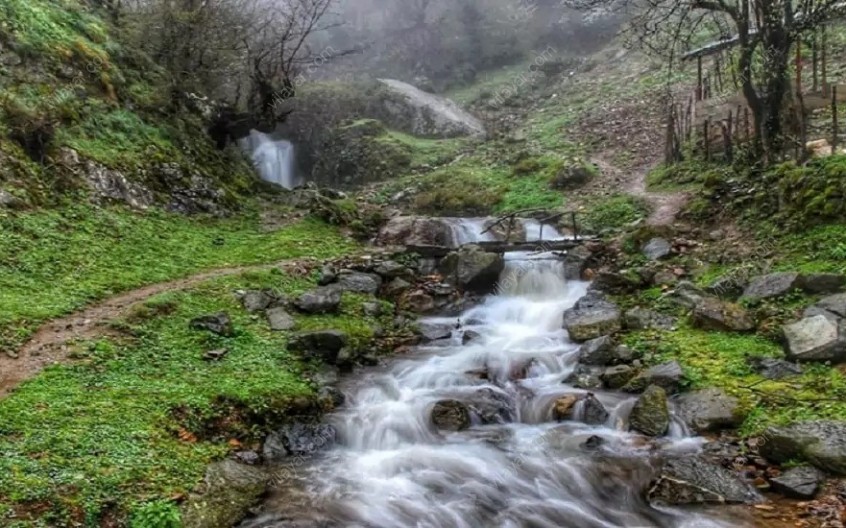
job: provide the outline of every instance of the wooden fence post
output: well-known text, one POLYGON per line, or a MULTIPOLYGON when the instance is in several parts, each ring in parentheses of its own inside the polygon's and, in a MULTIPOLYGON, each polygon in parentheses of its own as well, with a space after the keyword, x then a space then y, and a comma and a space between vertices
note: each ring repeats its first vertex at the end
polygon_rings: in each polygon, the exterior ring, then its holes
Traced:
POLYGON ((837 151, 838 141, 838 127, 837 104, 837 86, 835 85, 831 87, 832 99, 832 155, 837 151))
POLYGON ((704 138, 704 152, 706 161, 710 161, 710 139, 709 135, 710 129, 710 118, 706 118, 704 122, 703 128, 704 138))

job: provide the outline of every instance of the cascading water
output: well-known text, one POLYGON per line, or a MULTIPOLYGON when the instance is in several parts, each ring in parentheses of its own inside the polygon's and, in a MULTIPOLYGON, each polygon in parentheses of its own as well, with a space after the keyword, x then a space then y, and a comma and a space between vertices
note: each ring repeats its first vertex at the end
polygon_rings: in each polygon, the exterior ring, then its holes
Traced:
POLYGON ((551 241, 562 240, 568 238, 563 235, 553 226, 549 224, 543 224, 536 220, 532 219, 524 219, 522 220, 524 231, 525 231, 526 241, 551 241))
POLYGON ((483 234, 486 228, 486 219, 482 218, 443 218, 442 220, 450 226, 454 245, 459 246, 470 243, 484 241, 491 241, 496 240, 495 234, 490 231, 483 234))
POLYGON ((267 134, 252 130, 249 137, 240 140, 241 148, 250 154, 261 178, 266 181, 279 185, 287 189, 292 189, 302 183, 296 172, 295 149, 291 142, 281 139, 275 139, 267 134))
POLYGON ((575 420, 559 423, 552 420, 552 406, 561 396, 586 393, 563 382, 577 365, 579 346, 570 341, 562 325, 562 313, 586 293, 587 282, 565 282, 560 263, 553 260, 525 260, 515 254, 507 260, 497 293, 461 315, 458 327, 454 317, 430 318, 423 323, 454 326, 452 338, 434 345, 420 347, 413 354, 356 376, 343 387, 348 405, 330 418, 339 435, 339 446, 296 473, 295 483, 267 502, 267 509, 288 520, 278 525, 259 520, 244 525, 253 527, 298 526, 385 528, 571 527, 575 528, 660 527, 698 528, 732 526, 691 511, 654 508, 644 501, 641 491, 651 475, 650 456, 657 450, 674 454, 698 451, 701 440, 686 437, 684 427, 675 422, 667 438, 653 445, 626 430, 633 399, 631 395, 607 392, 594 394, 609 412, 603 425, 588 425, 577 420, 585 409, 575 408, 575 420), (437 431, 430 418, 434 404, 444 400, 475 402, 506 418, 496 425, 480 425, 477 419, 469 429, 452 433, 437 431))

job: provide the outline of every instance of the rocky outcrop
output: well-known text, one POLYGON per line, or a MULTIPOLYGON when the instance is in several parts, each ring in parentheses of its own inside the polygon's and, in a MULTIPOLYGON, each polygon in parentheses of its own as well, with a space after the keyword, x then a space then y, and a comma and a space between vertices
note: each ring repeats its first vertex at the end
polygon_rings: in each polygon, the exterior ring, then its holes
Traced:
POLYGON ((743 293, 743 297, 754 300, 765 299, 782 296, 792 292, 793 290, 801 288, 802 283, 800 274, 793 272, 781 272, 755 277, 746 288, 743 293))
POLYGON ((679 395, 675 401, 677 414, 690 428, 698 433, 714 432, 723 429, 735 428, 743 422, 743 416, 740 411, 738 399, 727 395, 720 389, 712 388, 679 395))
POLYGON ((342 298, 342 291, 338 288, 334 286, 324 286, 302 294, 293 301, 293 305, 300 311, 310 314, 336 313, 339 309, 342 298))
POLYGON ((439 265, 439 269, 447 282, 463 290, 479 294, 491 293, 495 288, 500 275, 505 266, 503 257, 498 254, 485 252, 480 247, 473 245, 466 245, 446 256, 439 265))
POLYGON ((666 391, 662 388, 655 385, 650 385, 638 399, 633 407, 629 418, 630 428, 633 430, 648 436, 661 436, 667 432, 670 421, 670 417, 666 391))
POLYGON ((753 504, 761 501, 761 497, 752 485, 742 480, 728 470, 699 457, 688 457, 666 461, 647 492, 647 497, 650 502, 657 505, 684 505, 718 503, 745 504, 753 504))
POLYGON ((372 273, 366 273, 349 270, 342 270, 337 277, 337 286, 340 290, 373 295, 377 294, 382 284, 382 279, 378 274, 372 273))
POLYGON ((383 102, 386 113, 385 121, 391 126, 418 136, 444 138, 462 136, 474 136, 482 138, 486 136, 484 125, 476 118, 464 110, 452 101, 421 90, 409 84, 397 80, 379 79, 388 88, 388 95, 383 102))
POLYGON ((692 316, 693 327, 713 331, 732 331, 743 332, 755 330, 755 322, 747 311, 737 304, 722 301, 715 298, 708 297, 702 299, 695 305, 692 316))
POLYGON ((784 427, 770 427, 764 431, 759 449, 760 454, 773 462, 782 463, 794 460, 805 460, 822 470, 840 475, 846 475, 846 422, 838 421, 811 421, 798 423, 784 427))
POLYGON ((833 321, 823 315, 816 315, 788 325, 782 328, 785 345, 785 349, 788 359, 798 361, 829 361, 837 363, 846 360, 846 326, 843 322, 833 321))
POLYGON ((377 238, 377 244, 388 246, 394 245, 411 246, 431 246, 454 247, 455 243, 450 225, 439 218, 405 216, 391 218, 382 228, 377 238))
POLYGON ((814 498, 818 492, 825 479, 825 475, 817 469, 811 466, 800 466, 788 470, 779 476, 771 479, 770 483, 772 490, 793 499, 802 500, 809 500, 814 498))
POLYGON ((620 309, 616 305, 594 291, 576 302, 573 308, 565 312, 563 318, 563 325, 572 340, 578 342, 582 342, 619 332, 622 326, 620 309))
POLYGON ((341 352, 346 346, 348 341, 347 335, 343 332, 335 330, 320 331, 301 333, 293 336, 288 343, 288 349, 293 352, 300 353, 305 359, 318 359, 328 364, 333 365, 338 363, 341 352))
POLYGON ((471 421, 469 408, 462 402, 455 400, 443 400, 435 403, 430 414, 432 423, 438 430, 451 432, 464 430, 470 426, 471 421))
POLYGON ((191 320, 189 324, 192 329, 199 330, 204 330, 225 337, 230 337, 234 336, 234 327, 230 317, 225 311, 217 314, 200 316, 191 320))
POLYGON ((683 372, 680 365, 676 360, 651 367, 640 373, 624 386, 623 390, 627 392, 639 392, 651 385, 656 385, 671 393, 677 392, 683 378, 683 372))
POLYGON ((836 294, 822 299, 805 311, 805 317, 811 317, 817 315, 823 315, 833 320, 837 320, 842 318, 846 318, 846 294, 836 294))

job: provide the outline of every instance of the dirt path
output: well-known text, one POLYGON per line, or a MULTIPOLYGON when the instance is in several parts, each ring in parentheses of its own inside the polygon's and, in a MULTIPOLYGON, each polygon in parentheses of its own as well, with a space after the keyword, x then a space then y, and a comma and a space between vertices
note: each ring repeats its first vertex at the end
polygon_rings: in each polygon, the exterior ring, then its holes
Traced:
POLYGON ((81 340, 88 340, 116 333, 107 326, 112 321, 119 319, 127 314, 131 308, 155 295, 166 292, 184 290, 211 279, 241 274, 250 271, 258 271, 276 268, 287 270, 301 263, 305 258, 296 261, 290 260, 269 264, 223 268, 212 270, 178 280, 150 285, 118 295, 64 317, 45 323, 17 353, 18 359, 0 354, 0 398, 5 396, 22 382, 38 373, 47 366, 67 361, 71 343, 81 340))
POLYGON ((675 222, 677 216, 690 197, 686 192, 651 192, 646 190, 646 175, 649 169, 649 165, 639 166, 630 171, 624 171, 608 160, 614 157, 607 151, 596 154, 591 160, 601 171, 603 180, 609 179, 619 184, 626 193, 642 198, 648 202, 652 210, 646 221, 647 225, 656 226, 669 225, 675 222))

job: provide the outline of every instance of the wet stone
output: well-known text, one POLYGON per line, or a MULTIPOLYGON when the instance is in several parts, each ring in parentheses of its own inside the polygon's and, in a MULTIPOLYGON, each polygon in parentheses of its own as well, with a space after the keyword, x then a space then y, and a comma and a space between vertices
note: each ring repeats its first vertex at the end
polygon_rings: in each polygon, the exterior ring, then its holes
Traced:
POLYGON ((770 483, 773 490, 790 498, 805 500, 813 499, 816 495, 824 481, 825 477, 823 473, 817 469, 811 466, 801 466, 788 470, 780 476, 771 479, 770 483))

